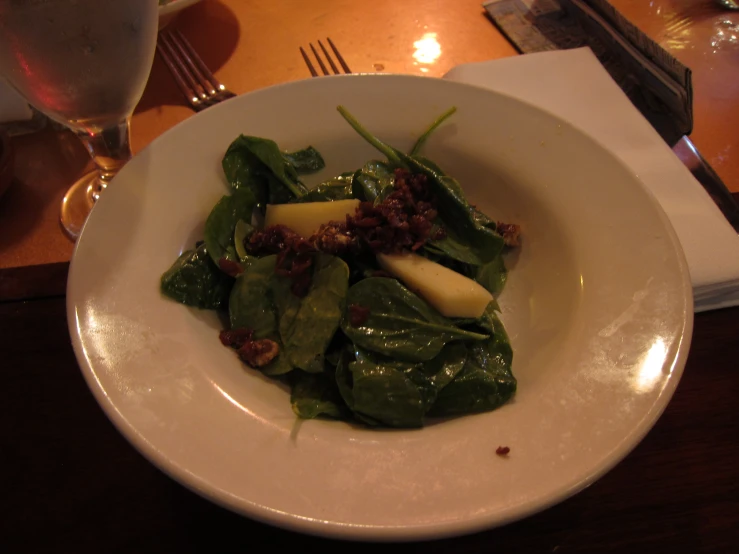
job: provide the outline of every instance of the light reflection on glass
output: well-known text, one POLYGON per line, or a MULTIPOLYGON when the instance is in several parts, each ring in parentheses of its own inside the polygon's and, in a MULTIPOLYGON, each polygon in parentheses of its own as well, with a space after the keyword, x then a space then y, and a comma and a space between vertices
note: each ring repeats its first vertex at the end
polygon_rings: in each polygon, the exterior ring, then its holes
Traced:
POLYGON ((413 43, 415 50, 413 57, 417 62, 424 64, 432 64, 441 56, 441 46, 437 39, 437 33, 424 33, 421 38, 413 43))
POLYGON ((653 343, 636 374, 634 385, 636 392, 645 393, 651 391, 662 375, 662 371, 667 351, 667 347, 665 341, 660 338, 653 343))

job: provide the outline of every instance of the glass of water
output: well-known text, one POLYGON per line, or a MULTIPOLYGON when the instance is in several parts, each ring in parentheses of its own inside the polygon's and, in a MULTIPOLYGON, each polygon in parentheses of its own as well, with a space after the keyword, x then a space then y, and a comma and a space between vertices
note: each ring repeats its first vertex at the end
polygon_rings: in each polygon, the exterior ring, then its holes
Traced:
POLYGON ((158 0, 0 0, 0 73, 37 109, 53 120, 65 125, 78 135, 91 155, 97 169, 73 184, 64 197, 61 208, 61 224, 69 236, 76 239, 94 203, 116 173, 131 156, 129 137, 130 117, 143 92, 152 65, 156 42, 158 22, 158 0))

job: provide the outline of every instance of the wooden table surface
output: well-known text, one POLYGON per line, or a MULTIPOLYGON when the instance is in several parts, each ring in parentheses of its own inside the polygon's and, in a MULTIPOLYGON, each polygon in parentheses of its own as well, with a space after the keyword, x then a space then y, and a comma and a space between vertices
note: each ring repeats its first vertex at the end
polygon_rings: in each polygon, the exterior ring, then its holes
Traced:
MULTIPOLYGON (((0 345, 4 383, 0 390, 0 450, 4 464, 0 548, 7 552, 205 552, 258 551, 279 546, 337 552, 349 547, 359 552, 373 551, 377 545, 353 545, 301 536, 252 522, 209 503, 170 480, 135 451, 114 429, 88 391, 73 355, 66 326, 64 287, 73 246, 60 231, 57 219, 60 200, 69 184, 91 167, 85 152, 74 135, 49 129, 14 139, 17 178, 0 203, 0 345)), ((691 552, 739 553, 739 307, 698 315, 686 372, 665 414, 636 450, 607 475, 574 498, 526 520, 480 534, 430 543, 382 547, 396 552, 691 552)), ((375 0, 371 3, 348 0, 206 0, 183 12, 175 22, 222 82, 238 93, 309 76, 297 47, 330 35, 355 72, 379 71, 440 76, 456 64, 516 55, 514 50, 483 14, 480 0, 375 0), (430 41, 436 41, 442 52, 431 64, 416 52, 430 41)), ((695 144, 735 194, 739 191, 739 14, 719 10, 711 0, 620 0, 611 2, 640 27, 693 69, 695 94, 695 144)), ((132 123, 132 139, 136 152, 192 113, 158 57, 132 123)))

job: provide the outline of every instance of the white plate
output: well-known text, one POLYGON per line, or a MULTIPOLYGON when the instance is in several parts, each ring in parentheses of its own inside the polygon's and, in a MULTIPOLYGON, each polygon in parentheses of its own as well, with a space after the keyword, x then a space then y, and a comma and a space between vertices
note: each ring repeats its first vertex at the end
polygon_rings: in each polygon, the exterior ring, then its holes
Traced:
POLYGON ((195 115, 151 144, 123 169, 94 209, 77 245, 69 274, 68 313, 72 341, 85 378, 103 409, 128 440, 156 465, 189 488, 222 505, 253 518, 303 532, 353 539, 416 539, 455 535, 494 526, 534 513, 583 489, 623 458, 649 430, 668 403, 683 370, 692 331, 692 298, 687 269, 677 239, 662 211, 629 170, 595 142, 556 117, 507 96, 459 83, 407 76, 353 75, 295 82, 247 94, 195 115), (425 153, 461 182, 470 199, 490 215, 523 225, 523 244, 500 302, 514 350, 513 370, 520 383, 514 401, 494 412, 450 420, 413 431, 377 431, 330 421, 295 422, 285 389, 243 366, 218 340, 219 323, 212 313, 189 309, 159 296, 159 278, 181 251, 200 239, 205 218, 218 198, 228 191, 219 164, 228 144, 240 133, 271 137, 287 150, 311 144, 323 152, 328 168, 311 181, 357 167, 377 155, 343 120, 334 108, 343 103, 380 138, 406 149, 437 114, 454 104, 459 112, 429 140, 425 153), (506 459, 494 453, 503 444, 512 450, 506 459))
POLYGON ((165 0, 159 4, 159 16, 160 20, 159 25, 160 29, 167 25, 175 15, 184 9, 202 0, 165 0))

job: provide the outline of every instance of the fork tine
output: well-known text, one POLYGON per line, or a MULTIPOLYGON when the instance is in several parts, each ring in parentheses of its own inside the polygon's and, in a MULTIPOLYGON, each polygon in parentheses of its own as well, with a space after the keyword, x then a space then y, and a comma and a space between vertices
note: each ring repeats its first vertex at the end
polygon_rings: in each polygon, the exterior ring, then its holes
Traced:
POLYGON ((328 75, 330 74, 323 62, 320 56, 315 48, 311 42, 309 45, 324 75, 328 75))
POLYGON ((236 95, 230 91, 215 78, 184 36, 179 30, 166 29, 160 33, 157 43, 157 50, 193 109, 199 111, 236 95))
POLYGON ((170 31, 169 37, 173 46, 180 55, 180 59, 188 68, 192 76, 196 79, 198 83, 205 91, 208 96, 214 95, 216 91, 213 85, 205 76, 201 71, 197 63, 194 61, 192 47, 188 50, 185 46, 185 44, 189 45, 181 34, 176 31, 170 31))
POLYGON ((198 72, 213 88, 213 93, 220 92, 222 96, 234 97, 236 95, 227 90, 225 86, 219 82, 179 29, 173 29, 172 34, 181 50, 186 53, 189 60, 193 63, 194 67, 198 72))
POLYGON ((330 38, 331 37, 327 37, 328 42, 343 69, 344 69, 345 73, 349 74, 352 72, 348 66, 343 57, 338 50, 338 49, 330 38))
MULTIPOLYGON (((318 40, 318 44, 323 53, 327 62, 335 75, 340 75, 341 73, 328 49, 324 45, 322 41, 318 40)), ((350 74, 352 73, 346 62, 331 39, 327 36, 327 40, 335 56, 345 73, 350 74)), ((322 57, 312 43, 308 43, 316 61, 322 70, 323 74, 327 76, 331 74, 327 68, 322 57)), ((317 77, 319 76, 309 55, 303 47, 299 47, 300 52, 312 76, 317 77)))
POLYGON ((184 78, 170 56, 170 55, 160 43, 157 43, 156 48, 157 51, 160 55, 170 71, 182 93, 183 93, 191 104, 198 102, 199 100, 194 90, 186 83, 184 78))
POLYGON ((310 72, 313 77, 318 77, 318 74, 315 69, 310 59, 307 54, 303 48, 304 47, 300 47, 300 51, 306 64, 308 67, 310 72))
POLYGON ((193 76, 173 46, 167 35, 163 34, 160 41, 161 47, 159 50, 178 84, 183 83, 187 86, 183 90, 192 104, 207 102, 208 96, 205 91, 193 76))
POLYGON ((340 74, 340 72, 329 53, 321 41, 322 40, 318 40, 318 43, 324 54, 332 69, 334 73, 335 74, 340 74))

